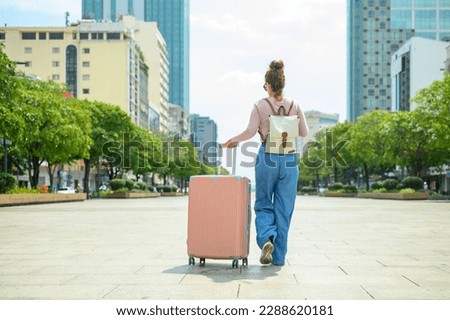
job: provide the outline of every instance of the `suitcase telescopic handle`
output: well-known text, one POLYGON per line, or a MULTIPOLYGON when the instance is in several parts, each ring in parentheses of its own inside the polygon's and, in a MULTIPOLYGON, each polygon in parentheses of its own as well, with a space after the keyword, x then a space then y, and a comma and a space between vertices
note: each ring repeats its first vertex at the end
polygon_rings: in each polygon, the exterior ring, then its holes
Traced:
MULTIPOLYGON (((232 175, 236 175, 236 171, 237 153, 237 145, 236 147, 230 148, 225 148, 225 150, 227 150, 227 157, 231 152, 232 162, 232 175)), ((218 175, 221 175, 221 172, 224 155, 223 154, 223 150, 224 148, 220 147, 219 155, 218 170, 218 175)))

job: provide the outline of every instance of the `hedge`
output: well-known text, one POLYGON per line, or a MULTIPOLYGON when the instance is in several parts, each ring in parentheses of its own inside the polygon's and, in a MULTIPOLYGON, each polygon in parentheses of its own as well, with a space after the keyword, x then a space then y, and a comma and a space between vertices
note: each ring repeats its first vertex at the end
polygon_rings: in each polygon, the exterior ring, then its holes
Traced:
POLYGON ((18 184, 16 179, 12 174, 6 173, 0 173, 0 194, 3 194, 12 189, 16 188, 18 184))
POLYGON ((387 179, 382 182, 382 186, 386 189, 390 191, 390 190, 394 190, 398 188, 397 187, 399 183, 396 179, 387 179))
POLYGON ((424 185, 424 180, 421 178, 419 177, 411 176, 405 178, 400 182, 401 186, 402 189, 409 188, 416 190, 416 191, 419 190, 423 189, 424 185))

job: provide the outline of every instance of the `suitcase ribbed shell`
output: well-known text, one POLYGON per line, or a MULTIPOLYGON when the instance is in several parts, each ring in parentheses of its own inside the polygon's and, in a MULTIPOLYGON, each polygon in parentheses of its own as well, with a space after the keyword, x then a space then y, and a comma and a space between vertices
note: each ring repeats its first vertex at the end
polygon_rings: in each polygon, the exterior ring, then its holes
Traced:
POLYGON ((251 218, 250 185, 248 178, 236 176, 195 176, 190 179, 189 190, 188 221, 188 237, 187 241, 188 253, 190 257, 217 259, 242 259, 247 257, 249 253, 249 238, 251 218))

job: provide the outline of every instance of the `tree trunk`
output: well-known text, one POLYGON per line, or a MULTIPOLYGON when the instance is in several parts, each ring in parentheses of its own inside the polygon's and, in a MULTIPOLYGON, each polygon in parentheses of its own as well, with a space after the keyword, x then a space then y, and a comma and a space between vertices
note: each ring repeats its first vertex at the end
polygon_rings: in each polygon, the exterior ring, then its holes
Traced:
POLYGON ((369 170, 367 164, 365 164, 363 165, 364 171, 364 173, 366 185, 366 189, 368 192, 370 188, 369 181, 369 172, 368 172, 369 170))
POLYGON ((54 181, 54 173, 56 169, 57 165, 54 165, 52 171, 52 166, 50 162, 47 161, 48 164, 47 171, 49 175, 50 184, 49 187, 50 192, 52 192, 53 188, 54 181))
POLYGON ((82 159, 84 160, 85 170, 84 174, 83 189, 85 193, 86 191, 86 199, 89 199, 89 192, 90 194, 89 187, 90 168, 91 163, 90 159, 82 159))
POLYGON ((30 184, 32 188, 37 188, 39 180, 39 172, 40 164, 39 158, 35 157, 32 157, 29 161, 29 169, 28 169, 30 184))

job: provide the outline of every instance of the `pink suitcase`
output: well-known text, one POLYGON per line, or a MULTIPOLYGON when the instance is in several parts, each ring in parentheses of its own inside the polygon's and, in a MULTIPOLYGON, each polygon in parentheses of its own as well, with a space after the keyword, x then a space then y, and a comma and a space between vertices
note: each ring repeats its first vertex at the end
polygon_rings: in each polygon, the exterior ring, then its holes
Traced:
MULTIPOLYGON (((243 265, 248 265, 251 217, 251 192, 250 179, 234 175, 229 176, 219 175, 212 176, 195 176, 191 177, 189 185, 188 212, 188 230, 187 249, 189 257, 189 265, 195 265, 195 258, 199 258, 201 267, 205 264, 205 259, 233 259, 232 268, 238 268, 240 258, 243 265)), ((233 172, 235 170, 235 157, 234 162, 233 172)))

